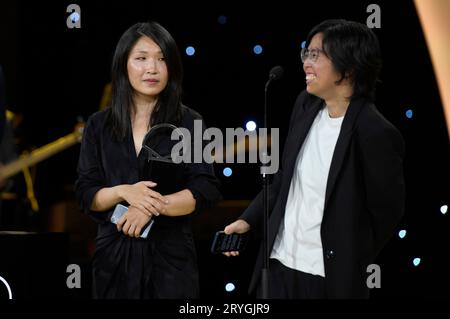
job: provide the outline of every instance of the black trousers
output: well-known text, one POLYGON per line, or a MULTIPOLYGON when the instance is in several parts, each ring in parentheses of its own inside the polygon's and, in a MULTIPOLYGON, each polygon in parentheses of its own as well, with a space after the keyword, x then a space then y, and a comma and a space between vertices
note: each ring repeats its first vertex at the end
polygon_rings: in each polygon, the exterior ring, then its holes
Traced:
MULTIPOLYGON (((325 284, 325 278, 318 275, 314 275, 286 267, 281 262, 276 259, 270 259, 269 264, 269 299, 326 299, 325 284)), ((261 297, 261 287, 258 288, 258 296, 261 297)))

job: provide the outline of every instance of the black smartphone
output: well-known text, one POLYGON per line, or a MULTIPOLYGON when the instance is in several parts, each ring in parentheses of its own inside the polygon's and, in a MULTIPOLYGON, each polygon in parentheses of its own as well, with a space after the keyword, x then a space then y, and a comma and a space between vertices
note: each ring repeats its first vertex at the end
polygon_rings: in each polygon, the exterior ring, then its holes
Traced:
POLYGON ((234 233, 229 235, 225 234, 224 231, 219 231, 215 233, 211 248, 211 252, 216 254, 225 252, 236 251, 240 251, 244 250, 247 243, 248 235, 246 234, 238 234, 234 233))

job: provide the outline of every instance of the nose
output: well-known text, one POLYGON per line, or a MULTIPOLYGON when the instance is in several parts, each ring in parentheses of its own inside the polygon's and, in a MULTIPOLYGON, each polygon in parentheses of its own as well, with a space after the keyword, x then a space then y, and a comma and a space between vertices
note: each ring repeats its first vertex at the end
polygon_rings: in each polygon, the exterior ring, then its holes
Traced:
POLYGON ((312 66, 312 61, 311 63, 310 59, 306 59, 304 63, 303 64, 303 70, 306 74, 308 68, 309 70, 312 66))
POLYGON ((146 66, 146 73, 155 74, 158 72, 157 64, 155 59, 148 59, 146 66))

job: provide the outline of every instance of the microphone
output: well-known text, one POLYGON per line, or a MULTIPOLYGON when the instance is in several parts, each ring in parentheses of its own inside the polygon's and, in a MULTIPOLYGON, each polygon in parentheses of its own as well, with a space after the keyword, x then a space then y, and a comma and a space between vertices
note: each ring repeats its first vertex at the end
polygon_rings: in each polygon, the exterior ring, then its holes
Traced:
POLYGON ((265 90, 266 92, 269 85, 273 80, 277 80, 281 78, 282 77, 284 73, 284 69, 280 66, 279 65, 272 68, 269 73, 269 78, 265 86, 265 90))
POLYGON ((269 73, 269 79, 272 80, 276 80, 280 79, 283 75, 284 73, 284 69, 280 66, 276 66, 272 68, 269 73))

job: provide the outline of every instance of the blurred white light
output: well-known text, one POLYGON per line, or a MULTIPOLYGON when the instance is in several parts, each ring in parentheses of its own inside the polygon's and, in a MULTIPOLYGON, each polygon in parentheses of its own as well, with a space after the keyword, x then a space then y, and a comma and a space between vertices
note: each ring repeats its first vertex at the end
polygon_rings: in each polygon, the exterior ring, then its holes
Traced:
POLYGON ((414 258, 413 262, 414 266, 418 266, 420 264, 421 260, 421 258, 414 258))
POLYGON ((253 121, 248 121, 246 124, 246 129, 249 131, 254 131, 256 128, 256 123, 253 121))
POLYGON ((402 240, 406 235, 407 231, 405 230, 400 230, 398 236, 399 234, 399 236, 402 240))
POLYGON ((444 205, 442 206, 441 206, 440 210, 442 214, 446 214, 448 210, 448 205, 444 205))
POLYGON ((195 54, 195 48, 191 46, 188 46, 186 49, 186 54, 189 56, 191 56, 195 54))
POLYGON ((223 172, 224 176, 228 177, 232 175, 232 169, 228 167, 227 167, 223 169, 223 172))
POLYGON ((225 289, 227 292, 231 292, 235 290, 235 285, 232 283, 227 283, 225 287, 225 289))
POLYGON ((301 43, 301 47, 302 49, 306 47, 306 41, 304 41, 301 43))
POLYGON ((413 117, 413 111, 410 109, 406 111, 406 117, 410 119, 413 117))
POLYGON ((2 282, 6 287, 8 291, 9 300, 10 299, 12 299, 12 292, 10 287, 8 283, 4 278, 0 276, 0 282, 2 282))
POLYGON ((258 55, 262 53, 263 49, 261 45, 255 45, 253 49, 254 53, 258 55))
POLYGON ((80 16, 78 12, 74 12, 70 14, 70 18, 74 24, 76 22, 80 19, 80 16))

